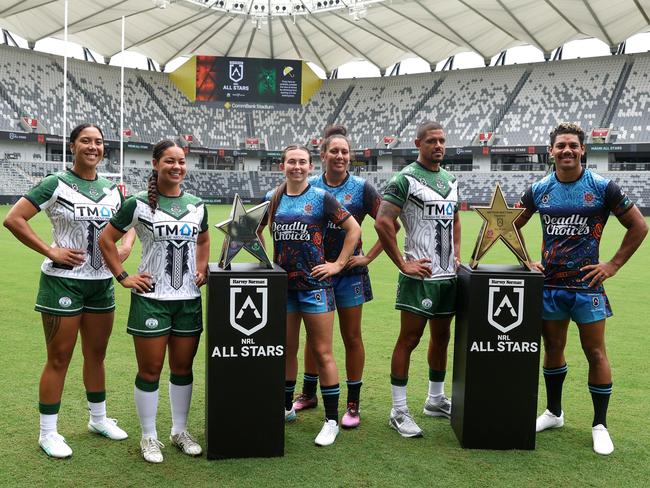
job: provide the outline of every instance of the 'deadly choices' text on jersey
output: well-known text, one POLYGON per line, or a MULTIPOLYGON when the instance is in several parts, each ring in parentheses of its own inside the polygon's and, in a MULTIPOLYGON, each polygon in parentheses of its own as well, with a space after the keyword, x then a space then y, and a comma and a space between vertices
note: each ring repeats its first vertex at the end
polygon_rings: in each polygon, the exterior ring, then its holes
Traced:
POLYGON ((404 254, 406 260, 430 259, 432 275, 427 280, 447 279, 456 276, 453 227, 455 214, 458 210, 458 187, 456 177, 442 168, 437 171, 429 170, 417 162, 413 162, 393 177, 384 189, 383 199, 402 208, 400 218, 405 230, 404 254))
POLYGON ((124 203, 123 208, 111 219, 111 223, 116 229, 125 232, 133 226, 142 244, 142 257, 138 271, 150 273, 155 284, 154 292, 142 294, 143 297, 160 300, 186 300, 200 296, 200 292, 195 283, 196 261, 196 246, 199 233, 208 231, 207 212, 204 203, 198 198, 184 191, 179 197, 166 197, 160 194, 155 214, 150 210, 146 190, 128 198, 124 203))
MULTIPOLYGON (((321 189, 309 185, 301 194, 294 196, 283 194, 274 216, 270 230, 274 243, 274 262, 281 266, 288 274, 288 290, 313 290, 331 286, 331 278, 320 281, 311 276, 312 267, 325 263, 324 241, 323 237, 329 222, 340 226, 351 214, 339 204, 335 197, 321 189)), ((270 200, 273 191, 267 193, 266 199, 270 200)), ((264 224, 268 221, 265 215, 264 224)))
MULTIPOLYGON (((348 174, 344 181, 339 186, 330 186, 326 181, 325 174, 310 177, 309 181, 314 187, 321 188, 335 196, 341 205, 350 212, 357 222, 361 225, 366 215, 370 215, 374 219, 376 215, 381 201, 381 197, 372 185, 360 177, 348 174)), ((345 238, 345 231, 329 221, 325 236, 325 257, 327 261, 334 261, 340 254, 345 238)), ((341 271, 340 275, 350 275, 365 274, 369 269, 365 266, 358 266, 348 270, 341 271)), ((359 255, 363 253, 362 241, 360 238, 352 255, 359 255)))
POLYGON ((45 210, 52 224, 53 243, 51 247, 82 249, 86 251, 86 259, 82 265, 74 267, 56 264, 46 257, 41 268, 43 273, 54 276, 77 279, 94 280, 111 278, 112 274, 105 265, 98 243, 98 237, 107 223, 122 205, 123 197, 116 185, 104 178, 98 177, 93 180, 84 180, 69 170, 49 175, 24 196, 39 210, 45 210))
POLYGON ((588 272, 580 272, 581 267, 599 262, 599 244, 603 230, 609 216, 610 211, 619 216, 631 208, 633 204, 616 183, 585 169, 577 181, 566 183, 560 182, 553 172, 527 189, 521 199, 521 205, 531 211, 539 211, 543 230, 542 264, 545 269, 545 287, 573 289, 597 293, 604 291, 602 285, 590 289, 589 282, 581 282, 582 277, 588 272))

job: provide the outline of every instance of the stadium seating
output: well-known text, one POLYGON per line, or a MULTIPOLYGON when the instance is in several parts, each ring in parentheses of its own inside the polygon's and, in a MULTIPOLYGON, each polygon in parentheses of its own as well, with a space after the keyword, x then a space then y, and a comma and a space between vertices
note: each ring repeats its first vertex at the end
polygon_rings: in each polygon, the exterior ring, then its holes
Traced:
POLYGON ((633 66, 612 121, 611 126, 618 130, 617 142, 650 142, 650 56, 646 55, 635 56, 633 66))
POLYGON ((571 60, 530 65, 532 72, 496 131, 500 139, 499 144, 510 145, 548 144, 548 133, 561 122, 576 122, 587 132, 592 128, 598 127, 604 114, 625 61, 624 56, 612 56, 597 59, 571 60))
POLYGON ((412 146, 417 126, 424 119, 437 120, 445 127, 448 146, 469 146, 479 132, 488 130, 498 111, 524 72, 524 67, 509 66, 485 69, 459 70, 446 73, 443 82, 435 93, 423 106, 416 120, 411 121, 401 134, 400 139, 405 142, 402 147, 412 146))
MULTIPOLYGON (((471 145, 480 131, 495 130, 498 144, 515 145, 546 144, 549 130, 560 121, 578 122, 586 131, 600 125, 615 88, 627 61, 632 67, 613 115, 611 126, 618 131, 618 142, 650 142, 650 54, 552 62, 368 79, 326 80, 306 105, 264 109, 189 102, 164 73, 125 69, 124 127, 132 130, 131 140, 154 143, 164 137, 176 138, 184 133, 194 135, 194 145, 216 148, 243 148, 246 137, 257 137, 265 148, 276 151, 293 142, 309 144, 322 136, 323 128, 333 121, 347 126, 354 148, 383 147, 383 136, 398 135, 402 147, 411 147, 417 124, 424 119, 437 119, 445 126, 448 146, 471 145)), ((61 134, 62 126, 63 61, 61 57, 2 45, 0 49, 0 131, 20 131, 19 118, 24 115, 39 119, 39 132, 61 134)), ((119 139, 119 114, 120 70, 114 67, 71 59, 68 64, 68 131, 79 122, 99 123, 108 139, 119 139)), ((201 170, 192 168, 185 181, 188 190, 206 198, 231 198, 236 192, 245 198, 259 199, 283 179, 279 172, 201 170)), ((498 181, 509 203, 514 203, 525 187, 542 175, 534 172, 472 172, 457 172, 462 199, 473 204, 487 204, 498 181)), ((25 160, 24 154, 21 160, 0 161, 0 195, 21 195, 46 175, 60 169, 60 163, 25 160)), ((641 207, 650 207, 650 173, 611 172, 606 174, 619 183, 641 207)), ((130 193, 145 189, 149 170, 135 161, 124 169, 124 179, 130 193)), ((393 173, 363 172, 362 176, 381 190, 393 173)), ((104 161, 99 172, 117 173, 115 162, 104 161)))

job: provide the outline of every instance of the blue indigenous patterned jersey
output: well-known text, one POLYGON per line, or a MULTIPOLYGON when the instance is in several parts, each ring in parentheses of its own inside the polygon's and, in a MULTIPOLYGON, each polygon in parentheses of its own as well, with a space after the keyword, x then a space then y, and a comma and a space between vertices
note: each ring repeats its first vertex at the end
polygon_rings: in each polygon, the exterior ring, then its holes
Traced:
MULTIPOLYGON (((270 230, 274 244, 274 262, 281 266, 288 274, 288 290, 307 290, 324 288, 332 285, 331 279, 319 280, 311 276, 312 267, 325 263, 324 241, 323 237, 329 221, 338 226, 351 216, 331 194, 310 185, 299 195, 291 196, 283 193, 274 216, 270 230)), ((266 199, 270 201, 273 191, 266 194, 266 199)), ((262 223, 267 222, 266 216, 262 223)))
POLYGON ((531 211, 539 211, 543 230, 542 263, 545 269, 545 287, 580 290, 599 293, 603 291, 602 285, 590 289, 589 282, 580 281, 587 272, 580 272, 581 267, 599 262, 599 244, 603 230, 611 211, 618 217, 634 205, 616 183, 586 169, 576 181, 568 183, 560 182, 553 172, 527 189, 521 199, 521 205, 531 211))
MULTIPOLYGON (((313 176, 308 180, 313 186, 323 189, 332 194, 338 201, 357 221, 361 225, 366 215, 370 215, 374 220, 381 202, 381 197, 372 185, 360 177, 349 175, 339 186, 331 186, 327 184, 324 173, 321 175, 313 176)), ((327 261, 334 261, 339 255, 345 239, 345 231, 338 226, 330 222, 325 233, 325 257, 327 261)), ((360 266, 339 273, 343 275, 354 275, 368 273, 367 266, 360 266)), ((352 254, 357 255, 363 254, 362 242, 360 238, 352 254)))

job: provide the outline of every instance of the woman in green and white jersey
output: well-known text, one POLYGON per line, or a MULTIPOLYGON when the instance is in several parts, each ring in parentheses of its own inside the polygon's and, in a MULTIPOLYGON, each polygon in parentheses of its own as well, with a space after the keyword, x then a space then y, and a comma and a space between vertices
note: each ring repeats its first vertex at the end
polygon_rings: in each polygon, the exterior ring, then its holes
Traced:
POLYGON ((169 352, 170 377, 169 392, 172 417, 171 442, 186 454, 196 456, 201 454, 202 448, 187 431, 187 419, 191 401, 193 380, 192 367, 202 330, 202 313, 200 288, 206 281, 209 252, 209 238, 206 207, 200 199, 182 190, 181 184, 186 173, 185 153, 172 140, 163 140, 153 147, 153 170, 149 182, 149 189, 127 199, 122 208, 111 220, 100 240, 100 246, 108 266, 122 286, 132 289, 131 304, 126 332, 133 335, 138 368, 134 393, 136 407, 142 430, 141 451, 146 462, 162 463, 161 443, 158 439, 156 425, 159 380, 167 348, 169 352), (142 244, 142 258, 137 275, 128 276, 121 263, 115 243, 130 228, 134 228, 142 244))
MULTIPOLYGON (((120 208, 124 198, 114 183, 97 175, 97 166, 104 155, 103 134, 100 128, 92 124, 81 124, 70 133, 70 149, 74 157, 72 168, 46 177, 17 202, 7 215, 4 224, 23 244, 47 257, 41 267, 41 276, 35 310, 41 312, 47 351, 47 360, 40 379, 39 394, 40 430, 39 445, 50 457, 63 458, 73 455, 71 449, 57 430, 58 415, 65 378, 79 332, 81 336, 83 358, 83 377, 90 414, 88 430, 114 440, 124 439, 128 435, 116 425, 116 421, 106 417, 104 358, 113 323, 115 303, 112 275, 105 264, 98 246, 98 237, 110 219, 120 208), (36 234, 28 223, 41 210, 45 211, 52 224, 53 243, 49 245, 36 234)), ((132 231, 124 237, 118 255, 120 262, 128 257, 134 238, 132 231)))

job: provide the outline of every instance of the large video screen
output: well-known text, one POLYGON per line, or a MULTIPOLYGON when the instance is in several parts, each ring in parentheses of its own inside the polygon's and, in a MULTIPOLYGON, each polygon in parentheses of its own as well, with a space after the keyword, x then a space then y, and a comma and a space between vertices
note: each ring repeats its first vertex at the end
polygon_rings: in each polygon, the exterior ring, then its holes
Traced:
POLYGON ((196 56, 196 101, 213 102, 227 101, 240 102, 301 104, 301 80, 302 74, 301 61, 291 60, 247 58, 233 58, 206 56, 196 56))

